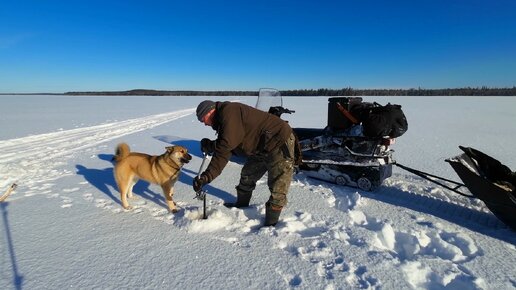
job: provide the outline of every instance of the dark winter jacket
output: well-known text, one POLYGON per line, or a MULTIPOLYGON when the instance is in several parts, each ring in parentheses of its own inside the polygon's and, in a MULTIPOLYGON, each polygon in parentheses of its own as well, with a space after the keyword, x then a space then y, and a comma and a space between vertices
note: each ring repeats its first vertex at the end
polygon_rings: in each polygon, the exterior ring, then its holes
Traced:
POLYGON ((216 110, 214 120, 213 129, 217 131, 218 136, 215 143, 213 156, 209 165, 203 174, 207 176, 210 181, 217 177, 222 171, 228 162, 232 154, 244 156, 248 156, 260 153, 267 153, 282 146, 293 132, 288 123, 276 116, 241 103, 229 102, 216 102, 216 110))

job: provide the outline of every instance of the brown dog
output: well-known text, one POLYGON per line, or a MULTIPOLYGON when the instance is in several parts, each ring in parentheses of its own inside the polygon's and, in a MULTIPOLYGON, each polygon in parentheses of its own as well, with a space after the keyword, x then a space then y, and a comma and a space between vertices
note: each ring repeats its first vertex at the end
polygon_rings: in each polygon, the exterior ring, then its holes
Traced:
POLYGON ((166 147, 167 151, 163 154, 158 156, 152 156, 144 153, 130 152, 129 146, 125 143, 120 143, 116 149, 116 154, 114 158, 115 164, 114 173, 115 177, 121 197, 121 202, 124 209, 131 209, 126 197, 133 198, 132 188, 139 178, 155 184, 160 184, 170 212, 174 213, 178 211, 173 200, 174 191, 173 187, 179 176, 180 171, 183 165, 189 162, 192 158, 185 147, 179 146, 172 146, 166 147))

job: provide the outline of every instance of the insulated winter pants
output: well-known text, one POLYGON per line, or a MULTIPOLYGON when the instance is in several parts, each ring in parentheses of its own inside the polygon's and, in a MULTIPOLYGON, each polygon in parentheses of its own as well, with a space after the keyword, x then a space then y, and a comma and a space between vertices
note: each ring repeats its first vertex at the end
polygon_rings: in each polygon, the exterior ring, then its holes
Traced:
POLYGON ((272 205, 281 208, 287 204, 287 195, 294 171, 294 150, 295 138, 292 133, 284 145, 283 145, 269 153, 258 154, 248 157, 248 158, 242 169, 240 181, 237 187, 237 192, 250 193, 255 189, 257 181, 267 172, 268 174, 268 185, 271 195, 268 202, 272 205))

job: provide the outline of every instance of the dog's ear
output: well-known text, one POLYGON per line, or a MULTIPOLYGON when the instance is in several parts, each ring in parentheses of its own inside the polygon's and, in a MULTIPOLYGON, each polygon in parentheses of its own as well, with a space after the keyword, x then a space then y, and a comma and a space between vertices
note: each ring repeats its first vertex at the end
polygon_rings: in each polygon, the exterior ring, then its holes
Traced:
POLYGON ((176 146, 167 146, 166 148, 167 152, 171 153, 172 152, 174 151, 175 147, 176 146))

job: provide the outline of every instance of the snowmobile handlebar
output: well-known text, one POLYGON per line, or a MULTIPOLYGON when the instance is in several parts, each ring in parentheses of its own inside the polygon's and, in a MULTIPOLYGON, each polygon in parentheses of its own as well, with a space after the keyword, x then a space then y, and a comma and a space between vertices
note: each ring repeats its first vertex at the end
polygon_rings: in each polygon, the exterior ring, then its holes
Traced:
POLYGON ((281 115, 285 113, 288 114, 295 113, 295 111, 294 110, 290 110, 281 106, 271 106, 269 109, 268 113, 275 115, 279 117, 281 117, 281 115))

